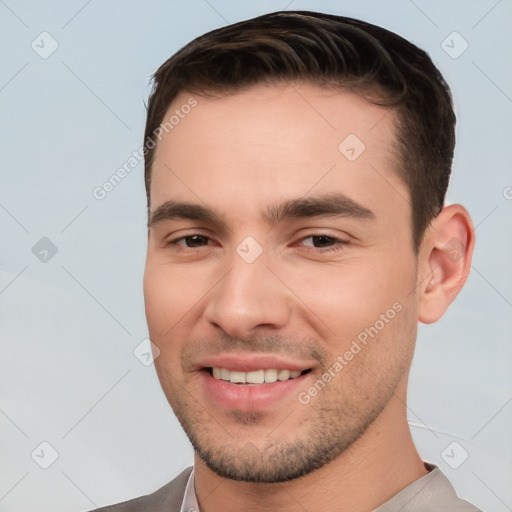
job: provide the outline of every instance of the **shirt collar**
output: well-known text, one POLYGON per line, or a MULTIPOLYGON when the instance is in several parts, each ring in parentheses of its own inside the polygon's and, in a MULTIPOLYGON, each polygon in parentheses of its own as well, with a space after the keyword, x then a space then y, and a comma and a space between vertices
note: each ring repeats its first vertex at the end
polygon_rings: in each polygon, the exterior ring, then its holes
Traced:
POLYGON ((194 476, 194 470, 193 468, 190 474, 188 480, 185 490, 184 496, 180 510, 180 512, 200 512, 195 491, 194 476))

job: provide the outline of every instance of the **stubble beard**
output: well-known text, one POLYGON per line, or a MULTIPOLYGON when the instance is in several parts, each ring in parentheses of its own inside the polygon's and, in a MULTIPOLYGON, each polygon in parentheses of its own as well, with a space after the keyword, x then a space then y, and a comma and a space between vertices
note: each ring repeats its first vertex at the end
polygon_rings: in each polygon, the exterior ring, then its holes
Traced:
MULTIPOLYGON (((361 437, 381 413, 392 397, 396 386, 388 387, 384 396, 374 397, 371 407, 366 406, 364 413, 354 402, 346 406, 328 407, 320 405, 303 405, 298 403, 294 406, 301 411, 303 407, 311 407, 307 419, 300 422, 303 432, 292 433, 294 440, 289 440, 289 436, 280 436, 278 425, 273 432, 269 429, 267 437, 256 445, 251 442, 250 428, 258 429, 258 425, 264 418, 263 413, 245 413, 238 411, 232 413, 232 423, 240 425, 240 431, 247 433, 245 439, 236 438, 223 430, 222 436, 216 435, 216 429, 224 429, 198 403, 185 400, 175 400, 169 401, 176 415, 195 451, 206 465, 220 477, 238 481, 261 483, 276 483, 289 481, 309 474, 334 460, 361 437), (227 437, 226 443, 219 444, 219 437, 227 437)), ((293 413, 284 412, 283 416, 293 418, 293 413)))
MULTIPOLYGON (((184 392, 190 382, 177 382, 161 359, 155 364, 162 387, 173 410, 189 439, 195 451, 206 465, 220 477, 238 481, 261 483, 276 483, 289 481, 307 475, 331 462, 342 454, 363 435, 391 401, 402 378, 406 379, 413 349, 408 349, 397 354, 395 359, 375 374, 371 369, 371 362, 360 361, 361 366, 348 374, 339 374, 334 387, 326 387, 308 404, 294 402, 292 411, 283 410, 281 415, 270 428, 267 413, 259 411, 248 412, 232 411, 225 426, 208 412, 209 404, 203 404, 189 392, 184 392), (296 427, 290 429, 292 422, 296 427)), ((327 369, 325 357, 317 356, 321 368, 327 369)))

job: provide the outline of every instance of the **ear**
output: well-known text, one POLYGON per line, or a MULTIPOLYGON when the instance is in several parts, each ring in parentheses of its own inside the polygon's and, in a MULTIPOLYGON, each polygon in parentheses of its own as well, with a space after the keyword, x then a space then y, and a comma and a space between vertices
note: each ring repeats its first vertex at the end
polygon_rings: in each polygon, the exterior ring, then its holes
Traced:
POLYGON ((462 206, 457 204, 445 207, 431 223, 426 232, 421 245, 418 263, 418 305, 419 321, 426 324, 438 321, 443 315, 464 285, 469 274, 475 239, 473 224, 467 210, 462 206))

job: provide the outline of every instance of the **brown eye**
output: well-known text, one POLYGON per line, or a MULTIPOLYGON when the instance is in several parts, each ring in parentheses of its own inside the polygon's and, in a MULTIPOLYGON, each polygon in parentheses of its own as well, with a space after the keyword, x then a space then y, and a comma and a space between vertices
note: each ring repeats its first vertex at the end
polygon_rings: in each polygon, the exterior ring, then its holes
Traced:
POLYGON ((201 235, 189 235, 191 236, 186 236, 176 240, 170 242, 177 245, 184 245, 191 248, 200 247, 208 244, 209 238, 205 236, 201 235))
POLYGON ((334 238, 326 235, 321 235, 319 236, 314 236, 310 237, 312 241, 314 247, 320 248, 329 247, 333 245, 338 241, 334 238))
POLYGON ((340 250, 344 247, 341 246, 348 244, 349 242, 342 239, 324 234, 317 235, 312 235, 305 237, 301 240, 300 245, 304 246, 309 250, 313 250, 317 249, 317 252, 327 252, 340 250))

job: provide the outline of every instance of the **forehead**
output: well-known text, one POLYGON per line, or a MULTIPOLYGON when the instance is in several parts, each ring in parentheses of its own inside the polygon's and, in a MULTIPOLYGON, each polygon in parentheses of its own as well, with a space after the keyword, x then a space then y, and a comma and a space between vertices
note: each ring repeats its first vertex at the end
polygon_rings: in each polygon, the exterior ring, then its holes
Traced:
POLYGON ((371 201, 373 189, 391 187, 407 197, 407 191, 394 170, 395 113, 388 108, 374 105, 354 93, 338 88, 328 89, 307 83, 299 82, 275 85, 258 85, 232 95, 203 97, 184 91, 173 101, 164 119, 164 123, 174 115, 172 128, 164 134, 156 149, 152 174, 151 207, 167 201, 171 193, 185 200, 202 200, 217 192, 223 199, 231 192, 233 199, 243 198, 239 206, 246 206, 248 202, 262 205, 266 199, 273 200, 302 196, 314 189, 317 193, 337 191, 358 193, 359 199, 371 201), (183 107, 195 103, 193 109, 183 107))

